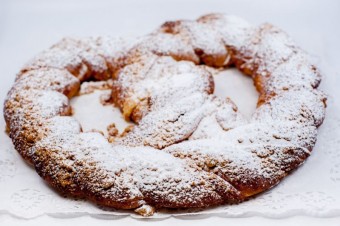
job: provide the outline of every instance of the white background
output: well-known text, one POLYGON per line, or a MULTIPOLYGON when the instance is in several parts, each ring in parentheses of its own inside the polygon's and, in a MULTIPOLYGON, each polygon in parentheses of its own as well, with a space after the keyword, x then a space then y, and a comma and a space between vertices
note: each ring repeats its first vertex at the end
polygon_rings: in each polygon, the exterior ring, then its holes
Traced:
MULTIPOLYGON (((0 102, 3 102, 6 93, 12 84, 15 74, 24 63, 32 56, 56 42, 64 36, 137 35, 148 33, 165 21, 173 19, 193 19, 210 12, 221 12, 238 15, 256 24, 269 21, 287 31, 306 50, 331 65, 334 73, 330 79, 339 85, 340 56, 339 52, 340 48, 340 1, 323 0, 318 1, 298 0, 255 1, 227 0, 176 0, 170 1, 152 0, 140 1, 123 0, 117 1, 99 0, 95 1, 87 0, 61 0, 57 1, 45 0, 22 1, 14 0, 0 0, 0 102)), ((101 225, 117 225, 124 224, 133 225, 152 224, 172 225, 176 224, 197 225, 215 224, 262 225, 288 225, 315 224, 340 225, 340 218, 314 218, 299 216, 286 219, 271 219, 258 217, 246 218, 233 218, 229 219, 215 217, 200 219, 194 216, 191 220, 185 219, 170 219, 159 221, 136 220, 131 218, 113 219, 99 219, 88 216, 64 219, 45 216, 30 220, 24 220, 0 213, 0 225, 29 225, 56 224, 73 225, 101 223, 101 225)), ((0 126, 4 125, 2 116, 0 126)))

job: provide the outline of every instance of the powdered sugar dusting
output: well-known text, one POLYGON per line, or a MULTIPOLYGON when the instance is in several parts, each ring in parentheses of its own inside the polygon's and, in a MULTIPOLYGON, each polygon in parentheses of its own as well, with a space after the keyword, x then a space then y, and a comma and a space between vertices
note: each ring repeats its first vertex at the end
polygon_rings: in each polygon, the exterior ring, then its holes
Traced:
POLYGON ((270 24, 266 24, 256 27, 237 17, 220 14, 210 14, 193 21, 178 21, 168 22, 151 34, 140 38, 128 39, 106 37, 77 39, 67 38, 32 59, 21 71, 5 102, 4 115, 15 147, 25 159, 34 164, 37 172, 53 186, 62 192, 87 198, 101 205, 127 209, 139 208, 135 211, 147 215, 152 214, 153 206, 176 208, 202 207, 243 201, 248 197, 269 189, 302 163, 310 154, 316 141, 317 129, 324 119, 326 96, 316 89, 321 80, 319 72, 301 49, 297 47, 286 33, 270 24), (84 132, 77 121, 71 116, 72 111, 67 99, 77 94, 80 82, 88 80, 105 80, 113 78, 111 98, 121 110, 125 118, 133 121, 137 124, 123 136, 109 141, 100 133, 84 132), (213 95, 214 85, 211 69, 201 64, 215 67, 234 65, 244 73, 252 76, 256 87, 260 93, 259 106, 250 120, 245 119, 230 99, 223 100, 213 95))

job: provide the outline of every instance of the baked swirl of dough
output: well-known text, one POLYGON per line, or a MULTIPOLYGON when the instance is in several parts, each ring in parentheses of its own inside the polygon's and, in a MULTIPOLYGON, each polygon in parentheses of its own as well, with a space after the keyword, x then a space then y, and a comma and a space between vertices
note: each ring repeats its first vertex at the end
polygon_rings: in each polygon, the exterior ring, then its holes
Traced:
POLYGON ((326 96, 317 89, 321 79, 320 73, 309 57, 285 32, 270 24, 255 26, 238 17, 221 14, 209 14, 192 21, 184 20, 167 22, 150 34, 136 39, 129 39, 105 37, 76 39, 67 37, 35 57, 22 68, 8 94, 4 107, 4 115, 10 136, 16 149, 28 163, 33 164, 38 174, 60 192, 88 199, 100 205, 124 209, 132 209, 145 216, 151 215, 156 208, 187 208, 206 207, 239 202, 274 186, 305 161, 311 153, 317 139, 317 128, 322 124, 325 114, 326 96), (77 94, 81 83, 88 80, 102 80, 113 79, 111 98, 121 110, 124 117, 136 124, 133 129, 109 142, 102 134, 94 132, 83 132, 80 124, 72 115, 69 99, 77 94), (239 112, 236 105, 229 99, 222 99, 214 95, 214 81, 212 68, 223 68, 234 66, 247 75, 251 76, 259 93, 258 106, 252 117, 247 119, 239 112))

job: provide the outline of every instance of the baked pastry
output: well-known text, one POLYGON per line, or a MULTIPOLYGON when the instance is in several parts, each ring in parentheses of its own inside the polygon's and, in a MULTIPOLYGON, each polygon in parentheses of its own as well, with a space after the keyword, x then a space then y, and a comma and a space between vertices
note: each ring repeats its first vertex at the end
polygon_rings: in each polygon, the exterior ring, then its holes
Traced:
POLYGON ((254 26, 238 17, 220 14, 208 14, 195 21, 179 21, 167 22, 154 32, 146 36, 131 40, 104 38, 65 39, 40 54, 23 67, 5 101, 4 116, 16 150, 34 167, 40 176, 62 193, 86 198, 98 204, 115 208, 132 209, 145 216, 152 215, 156 207, 183 208, 205 207, 230 203, 237 203, 272 187, 305 161, 310 154, 316 142, 317 128, 321 125, 325 115, 326 97, 317 88, 321 80, 320 73, 309 59, 308 55, 297 46, 286 33, 270 24, 254 26), (88 80, 114 79, 112 87, 112 100, 121 110, 125 118, 136 123, 133 129, 108 141, 102 134, 94 132, 82 132, 81 126, 73 116, 68 99, 77 94, 81 82, 88 80), (251 119, 244 118, 230 99, 223 100, 213 95, 214 83, 211 67, 235 66, 244 73, 251 76, 260 95, 257 108, 251 119))

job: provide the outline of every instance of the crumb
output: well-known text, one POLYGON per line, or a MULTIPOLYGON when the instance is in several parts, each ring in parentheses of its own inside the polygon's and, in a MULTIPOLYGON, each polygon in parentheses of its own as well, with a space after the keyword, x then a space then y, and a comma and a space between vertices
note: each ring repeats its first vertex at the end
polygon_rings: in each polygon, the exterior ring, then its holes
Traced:
POLYGON ((112 102, 111 92, 107 93, 104 93, 100 95, 100 102, 103 106, 110 105, 114 102, 112 102))
POLYGON ((140 207, 134 210, 134 212, 135 212, 145 217, 151 216, 153 215, 155 211, 155 207, 145 204, 140 207))
POLYGON ((117 128, 116 127, 115 123, 113 123, 107 126, 108 135, 111 137, 115 137, 117 136, 119 132, 117 128))

